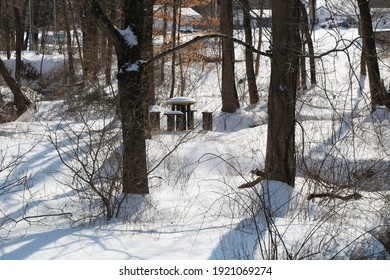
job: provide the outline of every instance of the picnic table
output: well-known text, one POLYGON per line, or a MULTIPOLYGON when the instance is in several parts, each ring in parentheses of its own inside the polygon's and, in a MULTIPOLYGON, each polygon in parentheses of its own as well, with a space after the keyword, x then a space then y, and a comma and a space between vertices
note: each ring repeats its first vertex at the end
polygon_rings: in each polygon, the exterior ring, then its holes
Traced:
POLYGON ((194 112, 197 110, 194 110, 190 107, 197 102, 195 99, 188 97, 176 97, 169 99, 166 103, 171 106, 171 111, 165 113, 168 118, 168 130, 190 130, 194 129, 194 112))

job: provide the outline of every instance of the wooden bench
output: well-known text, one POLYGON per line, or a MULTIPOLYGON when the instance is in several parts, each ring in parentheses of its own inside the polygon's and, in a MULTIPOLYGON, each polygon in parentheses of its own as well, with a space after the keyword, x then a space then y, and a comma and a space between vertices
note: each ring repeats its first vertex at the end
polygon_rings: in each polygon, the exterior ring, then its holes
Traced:
POLYGON ((183 120, 184 115, 183 112, 179 111, 169 111, 164 113, 167 117, 167 130, 170 131, 176 131, 174 130, 180 131, 185 130, 184 127, 184 118, 183 120))

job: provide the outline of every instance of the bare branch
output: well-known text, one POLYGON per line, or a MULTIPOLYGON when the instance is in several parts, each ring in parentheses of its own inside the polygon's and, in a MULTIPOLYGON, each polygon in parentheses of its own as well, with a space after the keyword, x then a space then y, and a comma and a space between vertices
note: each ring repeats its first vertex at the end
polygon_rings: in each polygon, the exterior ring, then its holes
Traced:
POLYGON ((180 50, 188 47, 198 42, 199 42, 215 38, 228 39, 233 41, 234 42, 246 47, 250 49, 254 52, 267 57, 273 56, 269 53, 258 50, 253 46, 233 37, 218 33, 212 34, 208 34, 194 37, 194 38, 180 45, 160 53, 155 56, 147 61, 144 65, 146 67, 151 64, 155 61, 174 52, 176 52, 180 50))

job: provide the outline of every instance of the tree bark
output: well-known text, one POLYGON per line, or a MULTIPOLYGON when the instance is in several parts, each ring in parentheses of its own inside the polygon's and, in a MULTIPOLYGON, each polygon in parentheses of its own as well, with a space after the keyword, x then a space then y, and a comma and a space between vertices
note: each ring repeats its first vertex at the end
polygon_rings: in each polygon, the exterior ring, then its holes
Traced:
MULTIPOLYGON (((143 23, 143 29, 144 37, 148 39, 142 41, 143 45, 141 55, 143 60, 147 60, 151 59, 154 55, 153 34, 153 9, 146 9, 145 11, 143 23)), ((143 80, 144 90, 147 94, 147 105, 156 105, 155 88, 155 65, 153 62, 148 68, 143 70, 143 80)), ((144 2, 152 2, 152 4, 144 4, 147 5, 153 5, 153 1, 147 0, 144 2)))
POLYGON ((67 62, 68 66, 68 71, 69 79, 70 83, 74 83, 75 79, 74 60, 73 55, 72 41, 71 36, 69 19, 68 14, 66 7, 66 0, 62 0, 61 3, 61 8, 63 12, 64 18, 64 23, 66 35, 66 41, 68 58, 67 62))
POLYGON ((4 42, 5 46, 6 53, 7 59, 10 59, 11 57, 12 40, 14 37, 11 31, 10 20, 10 12, 12 8, 9 2, 7 1, 0 1, 0 38, 1 42, 0 43, 4 42))
POLYGON ((17 110, 17 115, 19 116, 23 114, 28 108, 31 104, 31 103, 26 97, 21 90, 19 86, 15 80, 9 73, 5 66, 4 62, 3 62, 0 57, 0 73, 8 86, 13 94, 14 98, 14 105, 16 106, 17 110))
POLYGON ((82 51, 83 57, 82 64, 84 81, 88 83, 88 82, 93 81, 97 81, 98 70, 99 66, 99 58, 98 41, 99 43, 98 36, 99 38, 98 30, 95 24, 92 15, 88 11, 86 6, 83 6, 81 12, 81 20, 83 37, 82 44, 82 51))
MULTIPOLYGON (((254 62, 252 49, 246 46, 245 50, 245 54, 246 72, 248 85, 250 104, 256 104, 259 100, 259 95, 256 82, 256 77, 254 67, 254 62)), ((245 39, 245 43, 251 46, 253 42, 252 29, 252 18, 250 14, 250 8, 248 0, 241 0, 243 6, 244 20, 245 39)))
MULTIPOLYGON (((173 0, 172 29, 172 35, 171 33, 172 39, 172 48, 175 48, 177 41, 177 24, 178 4, 178 0, 173 0)), ((174 97, 175 86, 176 80, 176 52, 172 53, 171 72, 171 83, 170 98, 174 97)))
POLYGON ((150 12, 153 8, 153 0, 147 0, 142 1, 134 0, 126 0, 124 6, 124 24, 127 33, 133 33, 135 40, 131 44, 110 21, 101 9, 96 0, 84 0, 98 24, 115 47, 118 63, 118 88, 120 108, 120 114, 122 126, 123 147, 122 156, 122 178, 123 192, 126 194, 134 193, 139 194, 145 194, 149 193, 147 174, 147 168, 145 134, 145 122, 146 94, 144 94, 142 82, 142 49, 148 42, 150 34, 144 30, 145 13, 150 12))
MULTIPOLYGON (((317 83, 316 74, 316 68, 314 54, 314 49, 313 42, 311 34, 309 27, 309 17, 306 10, 305 6, 302 1, 301 3, 300 1, 300 9, 302 17, 302 28, 303 38, 304 36, 303 44, 307 44, 308 48, 309 57, 310 73, 310 81, 311 85, 315 85, 317 83)), ((310 20, 313 21, 313 19, 310 20)))
POLYGON ((300 0, 275 0, 271 2, 272 4, 272 13, 273 17, 272 28, 272 43, 271 76, 270 87, 268 101, 268 131, 267 138, 266 159, 265 164, 267 179, 280 181, 286 183, 291 186, 294 186, 296 169, 295 154, 295 117, 296 89, 299 66, 300 41, 299 32, 299 4, 300 0))
POLYGON ((381 102, 380 89, 381 81, 376 48, 375 38, 372 25, 372 21, 369 4, 368 0, 358 0, 358 4, 360 13, 361 25, 361 33, 364 43, 365 59, 368 71, 371 102, 372 111, 375 111, 377 105, 384 105, 382 101, 381 102))
POLYGON ((21 20, 19 8, 15 5, 14 6, 15 26, 16 43, 15 45, 16 49, 15 52, 16 56, 15 63, 15 79, 16 83, 20 85, 21 81, 22 60, 21 56, 23 39, 22 36, 23 35, 21 27, 21 20))
MULTIPOLYGON (((261 25, 259 27, 259 31, 258 35, 259 37, 257 47, 258 50, 261 50, 262 43, 263 27, 263 18, 264 4, 264 0, 260 0, 260 14, 258 20, 261 25)), ((256 54, 255 65, 255 75, 258 76, 260 67, 260 59, 261 55, 260 54, 256 54)))
MULTIPOLYGON (((222 99, 222 112, 233 113, 239 108, 239 104, 235 81, 234 60, 235 62, 234 53, 234 44, 232 40, 226 39, 222 39, 222 93, 221 91, 222 99)), ((232 4, 232 0, 219 0, 218 2, 220 6, 220 22, 221 33, 229 36, 233 38, 233 19, 232 4)))

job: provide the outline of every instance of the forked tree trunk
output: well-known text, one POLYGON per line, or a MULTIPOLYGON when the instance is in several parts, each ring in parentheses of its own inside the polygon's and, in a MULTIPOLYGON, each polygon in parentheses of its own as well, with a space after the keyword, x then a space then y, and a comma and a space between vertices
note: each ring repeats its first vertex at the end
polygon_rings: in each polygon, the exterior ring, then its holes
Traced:
POLYGON ((268 101, 268 132, 267 137, 266 160, 265 165, 267 178, 271 180, 277 180, 288 184, 294 186, 296 168, 295 155, 295 117, 296 89, 299 66, 300 41, 299 30, 299 4, 300 0, 272 0, 272 13, 273 17, 272 28, 272 42, 271 77, 268 101))

